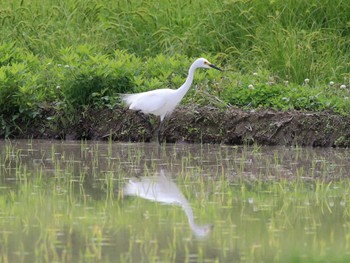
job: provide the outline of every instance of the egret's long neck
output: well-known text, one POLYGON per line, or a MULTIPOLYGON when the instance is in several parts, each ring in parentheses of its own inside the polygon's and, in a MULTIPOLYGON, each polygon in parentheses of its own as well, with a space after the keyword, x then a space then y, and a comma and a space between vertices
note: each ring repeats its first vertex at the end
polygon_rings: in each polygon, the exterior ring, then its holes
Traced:
POLYGON ((178 93, 181 94, 181 98, 185 96, 185 95, 189 89, 193 81, 194 73, 194 72, 196 68, 192 65, 189 70, 188 75, 184 84, 179 88, 177 90, 178 93))

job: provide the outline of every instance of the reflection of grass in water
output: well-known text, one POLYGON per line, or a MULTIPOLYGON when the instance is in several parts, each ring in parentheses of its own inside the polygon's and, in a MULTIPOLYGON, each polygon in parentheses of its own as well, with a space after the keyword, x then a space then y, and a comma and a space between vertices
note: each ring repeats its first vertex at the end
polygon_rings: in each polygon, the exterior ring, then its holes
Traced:
MULTIPOLYGON (((52 144, 46 150, 35 149, 35 142, 31 146, 31 152, 18 147, 15 143, 6 142, 6 147, 0 149, 0 171, 2 183, 0 199, 0 237, 2 261, 31 262, 49 261, 72 262, 101 262, 117 260, 121 262, 150 261, 173 261, 184 262, 192 258, 200 262, 209 259, 230 263, 234 259, 239 262, 322 262, 329 261, 344 262, 350 258, 346 254, 350 247, 349 214, 349 182, 344 177, 348 166, 333 162, 305 148, 289 149, 272 148, 250 147, 203 146, 199 151, 192 151, 190 146, 171 145, 154 148, 151 156, 147 145, 92 144, 83 142, 75 148, 65 148, 60 144, 52 144), (190 202, 197 223, 214 223, 214 229, 207 240, 199 241, 193 238, 185 215, 180 207, 163 205, 136 198, 123 197, 123 193, 119 190, 124 184, 124 179, 139 175, 154 175, 160 167, 166 167, 184 196, 190 202), (27 160, 26 155, 34 154, 38 152, 39 160, 27 160), (292 151, 292 157, 285 152, 292 151)), ((340 158, 349 158, 346 154, 340 158)))

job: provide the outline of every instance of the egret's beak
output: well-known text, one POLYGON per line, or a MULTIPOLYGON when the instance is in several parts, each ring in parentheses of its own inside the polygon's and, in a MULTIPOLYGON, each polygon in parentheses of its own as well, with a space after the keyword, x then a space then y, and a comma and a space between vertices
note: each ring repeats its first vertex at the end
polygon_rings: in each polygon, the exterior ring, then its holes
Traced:
POLYGON ((209 64, 209 66, 220 71, 224 71, 223 70, 216 66, 212 64, 209 64))

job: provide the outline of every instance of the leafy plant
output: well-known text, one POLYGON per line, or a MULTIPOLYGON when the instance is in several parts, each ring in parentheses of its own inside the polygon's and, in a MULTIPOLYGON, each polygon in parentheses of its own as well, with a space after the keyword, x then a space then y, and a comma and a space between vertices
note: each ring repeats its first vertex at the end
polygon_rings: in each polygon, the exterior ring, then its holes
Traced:
POLYGON ((5 134, 9 134, 11 129, 15 126, 17 122, 22 122, 27 123, 33 120, 42 113, 43 108, 44 109, 54 96, 51 90, 46 87, 43 81, 48 81, 49 79, 43 73, 45 67, 39 59, 31 54, 26 52, 22 53, 22 49, 15 49, 11 46, 2 46, 1 49, 8 54, 7 64, 0 67, 0 104, 1 128, 5 134))

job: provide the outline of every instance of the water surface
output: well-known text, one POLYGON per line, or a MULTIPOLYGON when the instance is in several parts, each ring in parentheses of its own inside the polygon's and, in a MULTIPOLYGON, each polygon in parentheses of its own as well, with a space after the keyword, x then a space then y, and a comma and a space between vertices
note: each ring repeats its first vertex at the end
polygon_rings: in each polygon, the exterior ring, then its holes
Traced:
POLYGON ((244 146, 240 147, 217 145, 171 144, 165 145, 134 143, 31 141, 0 141, 0 240, 1 262, 350 262, 349 178, 350 156, 348 149, 333 149, 244 146))

